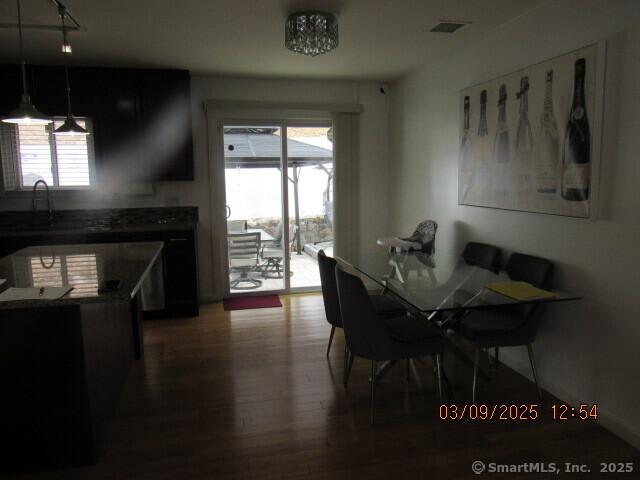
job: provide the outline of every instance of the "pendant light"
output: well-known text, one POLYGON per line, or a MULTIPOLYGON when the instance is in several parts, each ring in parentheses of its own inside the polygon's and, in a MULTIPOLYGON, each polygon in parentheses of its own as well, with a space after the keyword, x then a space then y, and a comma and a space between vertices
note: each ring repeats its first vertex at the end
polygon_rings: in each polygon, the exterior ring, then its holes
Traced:
MULTIPOLYGON (((71 106, 71 92, 67 62, 65 62, 65 75, 66 83, 67 105, 67 116, 63 124, 53 132, 54 135, 63 136, 89 135, 88 131, 77 123, 73 116, 71 106)), ((59 5, 59 14, 61 18, 63 39, 61 52, 66 56, 72 54, 72 49, 68 40, 65 22, 66 10, 63 5, 59 5)))
POLYGON ((8 118, 1 120, 6 123, 25 125, 50 124, 52 120, 39 111, 33 104, 30 97, 27 84, 26 69, 26 62, 24 54, 22 30, 21 7, 20 0, 17 0, 19 44, 21 63, 22 87, 22 93, 20 102, 17 108, 9 114, 8 118))

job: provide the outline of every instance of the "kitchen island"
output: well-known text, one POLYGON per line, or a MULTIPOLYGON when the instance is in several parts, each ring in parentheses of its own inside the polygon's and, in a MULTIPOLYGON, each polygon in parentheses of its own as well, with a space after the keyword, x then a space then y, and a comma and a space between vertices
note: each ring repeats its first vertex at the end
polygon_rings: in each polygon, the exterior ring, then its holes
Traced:
POLYGON ((133 359, 142 355, 142 324, 140 320, 139 295, 143 283, 161 256, 163 246, 161 242, 123 243, 41 246, 24 248, 0 260, 0 279, 6 280, 0 287, 0 292, 8 288, 49 287, 72 286, 72 290, 56 300, 31 299, 0 302, 0 373, 3 383, 0 398, 0 415, 5 447, 0 450, 0 464, 10 469, 20 469, 21 465, 82 464, 96 461, 133 359), (99 286, 110 279, 120 286, 115 291, 99 292, 99 286))
POLYGON ((199 308, 197 246, 198 209, 194 207, 157 207, 153 208, 133 208, 66 210, 55 210, 51 219, 46 211, 31 212, 19 211, 0 211, 0 257, 12 254, 25 247, 32 246, 137 242, 163 242, 163 248, 161 261, 164 296, 162 307, 156 304, 145 305, 145 318, 188 317, 197 316, 199 308))

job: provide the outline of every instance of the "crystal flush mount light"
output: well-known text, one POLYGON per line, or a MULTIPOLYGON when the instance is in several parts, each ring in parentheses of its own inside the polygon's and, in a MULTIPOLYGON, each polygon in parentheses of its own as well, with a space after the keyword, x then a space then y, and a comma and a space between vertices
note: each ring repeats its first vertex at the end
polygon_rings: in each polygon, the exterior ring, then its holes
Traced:
POLYGON ((287 20, 285 30, 285 44, 288 49, 294 52, 310 56, 315 56, 326 53, 336 48, 339 42, 338 33, 338 25, 335 16, 329 13, 318 11, 305 11, 291 14, 287 20))

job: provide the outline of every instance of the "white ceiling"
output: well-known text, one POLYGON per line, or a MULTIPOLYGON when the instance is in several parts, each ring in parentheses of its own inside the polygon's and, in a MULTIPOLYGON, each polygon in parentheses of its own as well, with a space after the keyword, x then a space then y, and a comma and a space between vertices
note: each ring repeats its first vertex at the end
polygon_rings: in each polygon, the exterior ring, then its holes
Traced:
MULTIPOLYGON (((393 80, 445 53, 464 46, 508 21, 541 4, 542 0, 201 0, 63 0, 71 12, 88 30, 71 36, 74 52, 71 63, 78 64, 130 66, 188 69, 195 73, 224 75, 375 80, 393 80), (303 9, 324 9, 337 15, 340 32, 340 44, 337 50, 315 58, 306 57, 289 51, 284 47, 284 22, 290 12, 303 9), (428 32, 441 19, 469 20, 474 23, 451 35, 428 32)), ((59 34, 53 32, 26 30, 25 43, 28 62, 53 64, 60 63, 59 34)), ((50 0, 22 0, 24 23, 58 23, 56 11, 50 0)), ((4 64, 18 59, 16 30, 0 29, 0 59, 4 64)), ((0 5, 0 23, 16 22, 15 0, 1 0, 0 5)))

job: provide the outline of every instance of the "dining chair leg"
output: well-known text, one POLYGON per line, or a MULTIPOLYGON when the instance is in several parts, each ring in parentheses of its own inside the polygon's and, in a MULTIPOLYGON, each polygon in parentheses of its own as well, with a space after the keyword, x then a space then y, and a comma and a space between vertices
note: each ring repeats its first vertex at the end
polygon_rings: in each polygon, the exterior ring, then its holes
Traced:
POLYGON ((326 353, 327 358, 328 357, 330 352, 331 347, 335 332, 336 327, 334 326, 332 326, 330 336, 326 353))
POLYGON ((416 367, 416 360, 420 357, 418 357, 414 359, 410 359, 410 363, 411 371, 414 377, 415 382, 419 390, 423 389, 421 380, 420 376, 416 367))
POLYGON ((534 380, 538 392, 538 396, 541 400, 542 398, 542 392, 538 382, 537 372, 536 368, 534 355, 531 342, 527 346, 528 354, 532 372, 534 380))
POLYGON ((494 352, 494 367, 497 371, 497 369, 499 365, 499 348, 500 347, 496 346, 494 352))
POLYGON ((472 396, 472 403, 475 404, 476 398, 477 384, 477 380, 479 367, 480 357, 480 353, 481 349, 476 347, 474 358, 473 373, 472 396))
POLYGON ((346 370, 344 380, 344 386, 346 389, 354 361, 354 355, 350 352, 349 351, 347 362, 346 370))
POLYGON ((376 375, 376 361, 372 359, 371 364, 371 369, 370 404, 370 424, 374 426, 374 399, 375 395, 376 375))
POLYGON ((444 400, 443 392, 442 375, 442 354, 436 354, 434 358, 434 362, 436 366, 436 372, 438 387, 439 398, 441 405, 444 400))
POLYGON ((343 384, 346 384, 346 376, 349 357, 349 352, 347 344, 345 343, 344 347, 343 366, 343 374, 342 378, 343 384))

